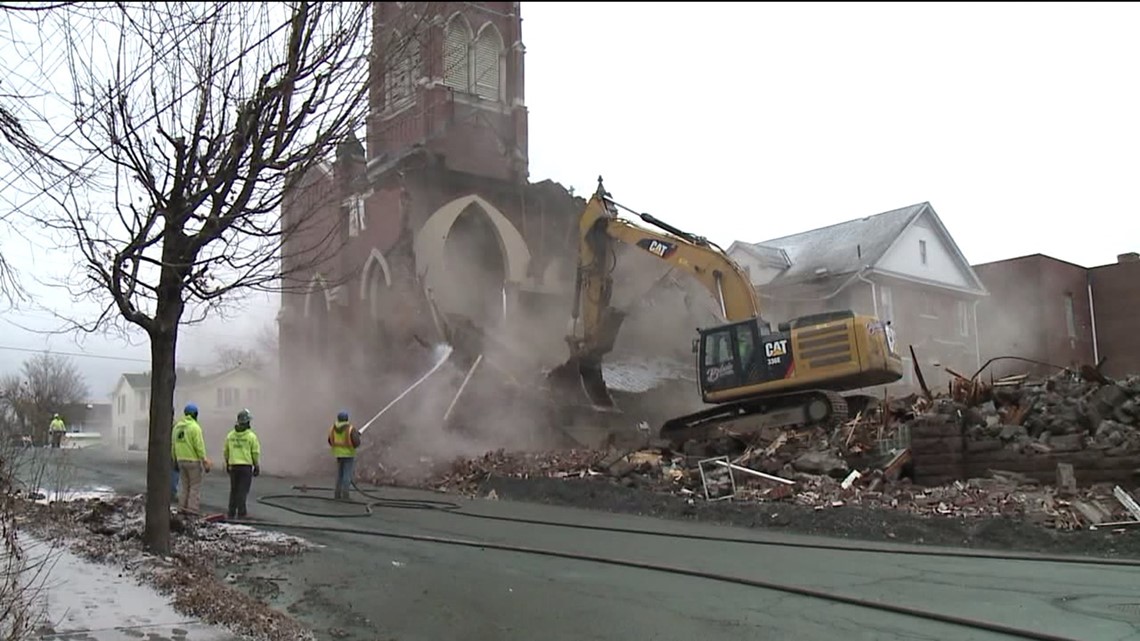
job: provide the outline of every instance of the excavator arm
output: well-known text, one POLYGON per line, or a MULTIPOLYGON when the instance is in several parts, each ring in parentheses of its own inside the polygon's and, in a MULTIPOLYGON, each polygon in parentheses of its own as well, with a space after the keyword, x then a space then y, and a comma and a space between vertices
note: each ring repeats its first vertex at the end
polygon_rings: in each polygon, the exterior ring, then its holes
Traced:
POLYGON ((572 313, 573 331, 567 338, 571 354, 571 359, 551 374, 567 382, 579 379, 587 396, 595 405, 606 407, 613 405, 601 373, 602 357, 612 350, 626 313, 611 307, 616 242, 632 245, 692 276, 708 290, 717 302, 724 318, 730 322, 759 317, 758 298, 747 274, 721 249, 706 239, 680 230, 647 214, 636 214, 641 220, 662 230, 652 231, 617 217, 619 205, 610 198, 599 177, 599 187, 587 205, 579 221, 579 256, 572 313))

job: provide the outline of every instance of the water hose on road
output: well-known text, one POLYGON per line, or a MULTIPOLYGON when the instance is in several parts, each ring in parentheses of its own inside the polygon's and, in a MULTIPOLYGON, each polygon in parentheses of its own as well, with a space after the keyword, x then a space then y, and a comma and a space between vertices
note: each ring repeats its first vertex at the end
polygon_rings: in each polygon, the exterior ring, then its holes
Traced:
MULTIPOLYGON (((521 553, 547 557, 591 562, 614 566, 673 574, 757 588, 933 621, 1036 641, 1082 641, 1078 639, 1031 630, 1020 629, 1002 624, 972 619, 883 602, 869 600, 800 586, 625 559, 567 552, 522 546, 425 535, 405 534, 368 529, 330 526, 291 524, 239 520, 234 522, 242 525, 278 527, 284 529, 358 535, 473 548, 521 553)), ((339 515, 311 513, 295 508, 281 508, 300 514, 326 517, 339 515)), ((408 501, 409 504, 435 504, 428 501, 408 501)), ((361 501, 351 501, 350 504, 367 505, 361 501)), ((276 504, 259 500, 263 504, 280 507, 276 504)), ((305 495, 275 495, 296 498, 305 495)), ((387 499, 393 503, 402 501, 397 499, 387 499)), ((460 512, 449 513, 477 516, 460 512)), ((320 497, 332 502, 336 499, 320 497)))
POLYGON ((333 488, 305 486, 292 486, 300 493, 267 495, 257 499, 258 503, 303 516, 322 518, 352 518, 369 517, 377 508, 431 510, 464 517, 494 521, 615 533, 723 543, 731 543, 764 546, 908 556, 981 559, 1003 561, 1039 562, 1120 567, 1140 567, 1140 560, 1061 556, 958 550, 897 549, 892 547, 861 544, 857 547, 833 544, 790 541, 770 541, 741 537, 732 537, 627 528, 537 519, 480 514, 462 511, 462 505, 453 502, 443 501, 386 498, 362 488, 354 482, 353 489, 368 500, 339 500, 326 496, 312 495, 307 492, 334 492, 333 488), (342 505, 360 506, 362 512, 352 513, 338 512, 334 513, 310 511, 281 504, 278 500, 316 500, 342 505))

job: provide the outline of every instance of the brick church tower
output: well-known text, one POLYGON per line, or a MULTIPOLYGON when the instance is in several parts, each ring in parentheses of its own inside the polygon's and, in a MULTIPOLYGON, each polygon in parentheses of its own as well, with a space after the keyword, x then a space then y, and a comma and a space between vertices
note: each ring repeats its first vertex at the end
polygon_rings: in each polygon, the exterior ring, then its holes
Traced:
POLYGON ((482 177, 507 181, 524 181, 527 176, 527 112, 524 100, 524 49, 521 39, 521 19, 518 2, 456 3, 411 3, 433 13, 420 17, 409 3, 381 2, 374 5, 373 68, 366 150, 369 169, 374 170, 421 146, 442 158, 447 169, 482 177), (410 38, 401 28, 418 34, 410 38))
MULTIPOLYGON (((289 275, 295 284, 282 297, 279 327, 282 385, 293 421, 309 424, 343 407, 366 419, 391 399, 386 390, 408 384, 407 376, 418 376, 432 346, 456 338, 452 328, 467 325, 491 331, 506 324, 539 326, 530 311, 568 307, 572 291, 574 235, 584 202, 553 181, 529 182, 527 126, 519 2, 373 3, 373 61, 365 141, 345 140, 333 160, 309 172, 284 199, 282 218, 305 217, 314 230, 338 238, 335 258, 318 267, 289 275)), ((547 340, 560 357, 565 348, 560 324, 547 340)))

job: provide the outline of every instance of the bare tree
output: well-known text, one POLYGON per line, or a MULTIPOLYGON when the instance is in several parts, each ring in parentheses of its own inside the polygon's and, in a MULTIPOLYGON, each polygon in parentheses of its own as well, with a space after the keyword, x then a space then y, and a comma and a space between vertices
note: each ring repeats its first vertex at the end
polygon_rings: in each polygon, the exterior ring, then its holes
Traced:
POLYGON ((176 344, 180 325, 193 322, 245 290, 279 291, 290 272, 311 270, 335 254, 344 235, 339 227, 327 228, 306 220, 283 220, 279 212, 284 194, 361 128, 367 113, 370 72, 406 55, 427 25, 422 2, 404 4, 404 19, 371 47, 371 3, 217 3, 118 4, 119 34, 100 45, 72 42, 72 74, 77 78, 76 145, 95 162, 94 176, 47 193, 55 205, 37 219, 60 232, 61 242, 80 251, 83 260, 72 293, 100 301, 106 306, 97 321, 81 324, 89 331, 120 319, 143 330, 150 339, 152 368, 145 543, 153 552, 169 551, 169 475, 176 344), (93 62, 105 56, 110 64, 93 62))
POLYGON ((223 345, 215 348, 215 361, 218 368, 224 370, 244 366, 259 369, 265 366, 266 362, 263 357, 256 349, 239 347, 235 345, 223 345))
POLYGON ((80 403, 86 400, 89 391, 84 378, 71 358, 43 352, 25 360, 20 374, 10 374, 0 379, 0 410, 7 416, 9 425, 19 430, 19 434, 31 436, 35 443, 46 442, 48 424, 53 413, 61 412, 65 406, 80 403))

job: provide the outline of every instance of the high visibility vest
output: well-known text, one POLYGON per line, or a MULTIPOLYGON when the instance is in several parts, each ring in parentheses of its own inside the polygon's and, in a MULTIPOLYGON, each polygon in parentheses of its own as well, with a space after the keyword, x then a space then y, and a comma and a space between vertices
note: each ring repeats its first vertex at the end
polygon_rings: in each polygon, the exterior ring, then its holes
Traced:
POLYGON ((328 441, 331 443, 331 449, 333 456, 338 458, 355 457, 356 448, 353 446, 351 436, 355 428, 350 422, 343 430, 338 431, 336 423, 330 428, 328 441))

